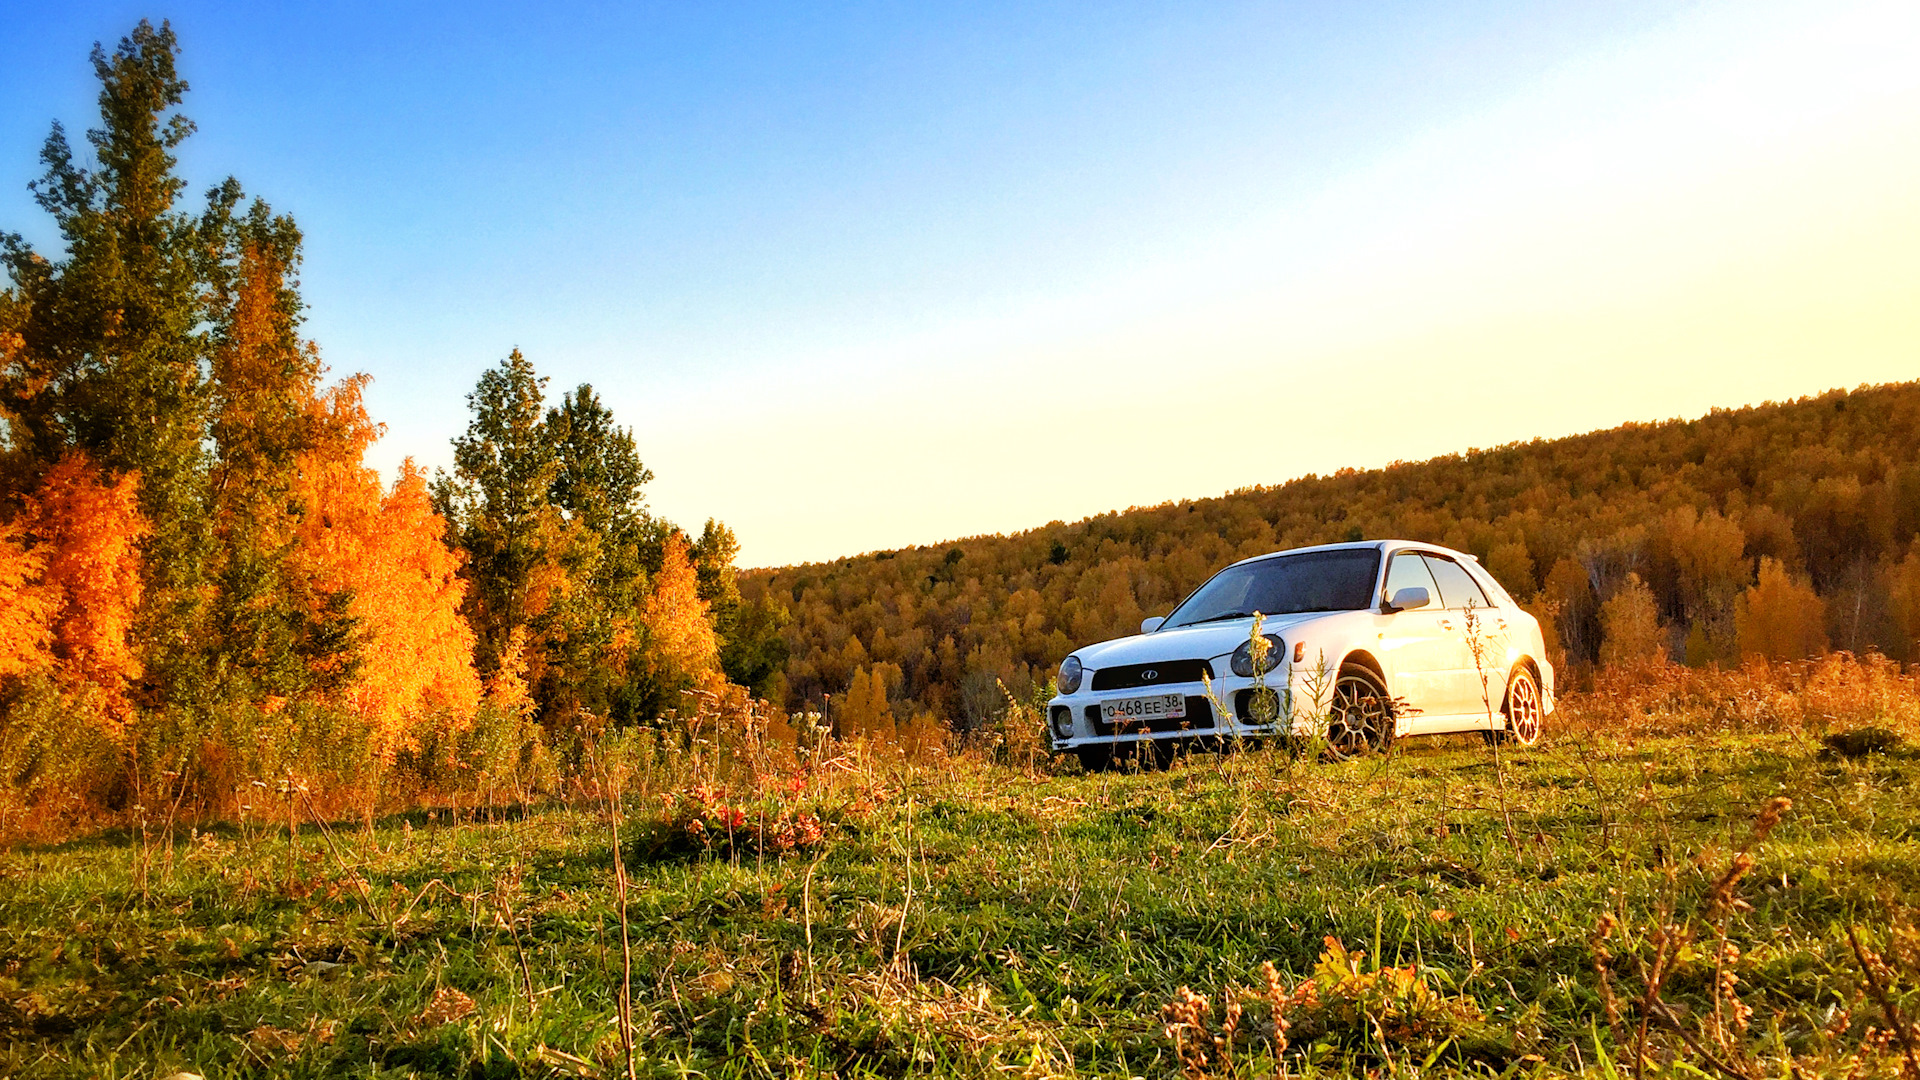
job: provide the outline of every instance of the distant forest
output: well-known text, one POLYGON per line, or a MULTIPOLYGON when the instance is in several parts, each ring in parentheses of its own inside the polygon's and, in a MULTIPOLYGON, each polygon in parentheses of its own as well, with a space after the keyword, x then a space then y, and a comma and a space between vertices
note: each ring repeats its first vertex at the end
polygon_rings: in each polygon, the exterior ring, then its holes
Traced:
POLYGON ((1132 633, 1230 561, 1289 547, 1366 538, 1406 538, 1440 543, 1472 553, 1548 626, 1573 681, 1602 663, 1661 654, 1688 665, 1733 664, 1750 655, 1784 660, 1838 650, 1878 651, 1905 663, 1920 659, 1920 382, 1714 412, 1697 420, 1643 424, 1294 481, 993 536, 742 574, 741 593, 758 617, 785 622, 789 656, 779 677, 760 688, 792 706, 848 698, 862 723, 894 724, 924 713, 964 728, 986 724, 1006 705, 1001 686, 1020 698, 1042 691, 1060 659, 1078 645, 1132 633))

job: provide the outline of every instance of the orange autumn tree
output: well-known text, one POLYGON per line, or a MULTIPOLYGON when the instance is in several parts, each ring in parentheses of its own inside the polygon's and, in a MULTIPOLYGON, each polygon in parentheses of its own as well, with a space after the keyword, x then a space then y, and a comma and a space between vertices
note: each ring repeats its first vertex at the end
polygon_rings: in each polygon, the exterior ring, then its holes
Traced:
POLYGON ((294 494, 301 511, 295 530, 296 562, 311 583, 313 596, 345 595, 358 646, 338 695, 369 730, 374 755, 389 764, 400 751, 416 745, 423 725, 436 720, 457 727, 469 721, 481 693, 472 662, 474 636, 458 611, 466 588, 457 575, 459 558, 443 544, 444 522, 430 507, 424 476, 409 459, 392 489, 383 491, 377 474, 360 460, 380 430, 367 418, 361 398, 363 376, 329 390, 314 405, 324 436, 302 457, 294 494))
POLYGON ((463 593, 456 556, 442 541, 444 526, 428 505, 424 477, 409 462, 390 492, 362 459, 382 433, 363 407, 366 376, 357 374, 323 391, 318 347, 297 336, 302 307, 293 276, 300 260, 300 235, 293 223, 256 201, 247 213, 223 220, 229 257, 216 279, 219 312, 212 358, 214 405, 210 427, 216 453, 208 476, 214 531, 219 543, 224 670, 237 673, 227 691, 276 710, 286 695, 340 703, 364 729, 371 754, 384 763, 413 743, 430 718, 461 725, 470 719, 479 691, 472 665, 472 636, 458 612, 463 593))
POLYGON ((835 700, 836 708, 831 719, 839 736, 846 739, 863 739, 891 746, 897 739, 895 719, 888 698, 888 664, 875 664, 871 675, 866 668, 856 668, 845 692, 835 700))
POLYGON ((50 663, 51 620, 54 610, 54 595, 41 581, 46 561, 44 551, 26 549, 22 529, 16 524, 0 525, 0 679, 44 668, 50 663))
POLYGON ((1824 603, 1809 584, 1795 578, 1779 561, 1765 557, 1760 560, 1757 581, 1736 600, 1736 629, 1741 655, 1777 660, 1801 659, 1820 656, 1828 650, 1824 603))
MULTIPOLYGON (((352 673, 356 646, 346 592, 328 590, 300 567, 294 535, 302 510, 294 495, 303 463, 315 454, 330 460, 356 456, 379 432, 362 413, 334 415, 319 388, 323 370, 317 347, 298 336, 303 304, 296 288, 301 236, 293 222, 256 200, 244 214, 237 213, 238 189, 223 188, 216 211, 222 258, 210 276, 212 307, 209 434, 213 450, 206 478, 211 545, 209 563, 215 582, 212 625, 205 637, 218 700, 254 702, 274 712, 287 700, 313 699, 338 692, 352 673)), ((363 378, 349 380, 355 394, 363 378)))
MULTIPOLYGON (((367 635, 361 674, 349 692, 361 715, 375 719, 375 731, 396 731, 396 721, 414 723, 436 716, 456 728, 472 715, 481 691, 473 663, 474 636, 460 612, 465 586, 458 576, 459 557, 443 543, 444 521, 430 508, 425 474, 408 459, 398 479, 380 502, 378 543, 370 551, 372 568, 378 568, 358 591, 352 608, 367 635)), ((386 744, 382 751, 391 756, 393 744, 386 744)))
POLYGON ((667 537, 663 546, 662 564, 643 609, 643 620, 648 636, 648 649, 661 684, 700 685, 715 677, 718 670, 718 642, 708 618, 707 605, 700 597, 698 576, 689 556, 690 545, 684 535, 676 531, 667 537))
POLYGON ((149 529, 138 507, 139 478, 131 473, 109 483, 101 478, 84 452, 75 451, 49 470, 29 498, 21 521, 38 542, 33 554, 43 558, 43 581, 51 607, 51 653, 56 677, 68 690, 97 690, 110 736, 120 737, 133 712, 128 685, 143 674, 130 634, 142 595, 142 559, 140 546, 149 529))

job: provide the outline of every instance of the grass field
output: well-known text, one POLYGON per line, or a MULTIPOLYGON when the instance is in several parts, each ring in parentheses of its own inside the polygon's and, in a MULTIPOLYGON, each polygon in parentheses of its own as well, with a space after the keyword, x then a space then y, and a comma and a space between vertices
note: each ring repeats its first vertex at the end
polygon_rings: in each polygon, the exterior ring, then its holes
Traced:
POLYGON ((1886 1016, 1919 1017, 1920 810, 1911 742, 1829 750, 1818 737, 1878 719, 1904 729, 1904 678, 1869 694, 1854 686, 1850 715, 1820 714, 1811 690, 1726 689, 1573 698, 1541 747, 1501 753, 1461 738, 1407 742, 1388 755, 1334 765, 1268 751, 1193 758, 1151 774, 1055 775, 964 758, 917 766, 834 751, 756 770, 657 758, 629 778, 622 826, 627 946, 605 804, 589 800, 475 822, 425 812, 328 829, 225 825, 165 842, 118 833, 8 853, 0 876, 0 1073, 9 1076, 626 1076, 656 1076, 1473 1074, 1523 1076, 1577 1072, 1730 1077, 1899 1074, 1907 1052, 1886 1016))

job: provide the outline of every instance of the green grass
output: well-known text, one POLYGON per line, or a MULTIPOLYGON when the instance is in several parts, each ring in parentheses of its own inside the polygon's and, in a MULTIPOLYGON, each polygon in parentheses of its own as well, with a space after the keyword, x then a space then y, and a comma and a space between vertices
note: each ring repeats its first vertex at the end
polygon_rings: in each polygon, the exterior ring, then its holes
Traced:
MULTIPOLYGON (((1254 999, 1228 1049, 1241 1076, 1274 1072, 1524 1075, 1631 1068, 1638 958, 1651 963, 1657 925, 1692 921, 1704 940, 1682 952, 1662 994, 1678 1024, 1724 1065, 1842 1075, 1881 1011, 1866 999, 1846 928, 1883 951, 1920 893, 1920 760, 1902 748, 1854 760, 1825 760, 1799 735, 1690 735, 1629 741, 1572 737, 1503 756, 1514 837, 1509 841, 1490 751, 1461 739, 1408 742, 1391 757, 1328 765, 1263 753, 1200 758, 1149 775, 1035 776, 979 763, 821 774, 794 798, 827 821, 826 841, 780 856, 751 842, 696 844, 655 794, 633 798, 626 838, 637 1073, 648 1076, 1178 1075, 1183 1068, 1160 1012, 1184 986, 1206 997, 1218 1024, 1223 991, 1260 986, 1266 961, 1292 986, 1313 972, 1331 938, 1368 954, 1345 979, 1323 967, 1320 1000, 1295 1012, 1288 1053, 1275 1059, 1268 1004, 1254 999), (1777 795, 1794 806, 1755 854, 1726 925, 1751 1029, 1714 1043, 1711 887, 1750 836, 1754 811, 1777 795), (1590 938, 1606 914, 1623 1019, 1617 1036, 1606 1019, 1590 938), (1418 990, 1392 990, 1375 968, 1411 965, 1418 990)), ((311 827, 290 852, 284 831, 220 829, 149 852, 115 834, 8 854, 0 873, 0 1073, 18 1077, 434 1076, 625 1075, 616 1015, 622 961, 606 823, 598 813, 557 807, 506 821, 454 824, 417 814, 375 828, 335 827, 339 858, 311 827)), ((1714 1069, 1668 1025, 1653 1028, 1649 1073, 1695 1075, 1714 1069)), ((1896 1006, 1920 1016, 1910 939, 1891 953, 1896 1006)), ((1868 1049, 1858 1075, 1893 1074, 1898 1045, 1868 1049)))

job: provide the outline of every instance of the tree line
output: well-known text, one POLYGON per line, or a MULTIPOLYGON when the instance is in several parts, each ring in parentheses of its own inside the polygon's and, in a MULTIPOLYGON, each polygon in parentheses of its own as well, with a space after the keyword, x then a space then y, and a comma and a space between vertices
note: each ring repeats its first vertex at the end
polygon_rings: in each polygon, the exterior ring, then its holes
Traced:
POLYGON ((885 689, 889 716, 937 716, 964 728, 991 723, 1013 696, 1041 694, 1060 659, 1078 645, 1136 632, 1143 617, 1163 613, 1217 569, 1235 560, 1295 546, 1388 536, 1436 542, 1472 553, 1549 628, 1555 656, 1575 685, 1598 665, 1661 657, 1695 666, 1814 656, 1831 649, 1879 652, 1902 662, 1920 661, 1920 384, 1905 383, 1713 412, 1696 420, 1649 423, 1300 480, 1045 526, 1010 536, 986 536, 743 575, 742 595, 788 623, 789 660, 766 690, 792 707, 885 689))
POLYGON ((417 791, 482 793, 550 778, 584 737, 681 709, 688 691, 722 693, 735 681, 763 680, 784 661, 781 639, 740 602, 732 532, 713 520, 695 537, 648 512, 636 443, 587 384, 547 400, 546 382, 517 350, 479 378, 451 470, 430 476, 409 461, 389 485, 363 459, 382 430, 363 406, 364 374, 329 382, 317 345, 302 338, 301 230, 229 177, 190 206, 175 154, 191 133, 173 29, 143 22, 113 50, 93 49, 101 121, 77 147, 57 121, 39 156, 45 170, 31 190, 59 234, 59 250, 41 252, 15 232, 0 239, 0 736, 0 826, 38 815, 176 805, 232 810, 265 801, 260 789, 299 781, 309 797, 365 802, 417 791))

